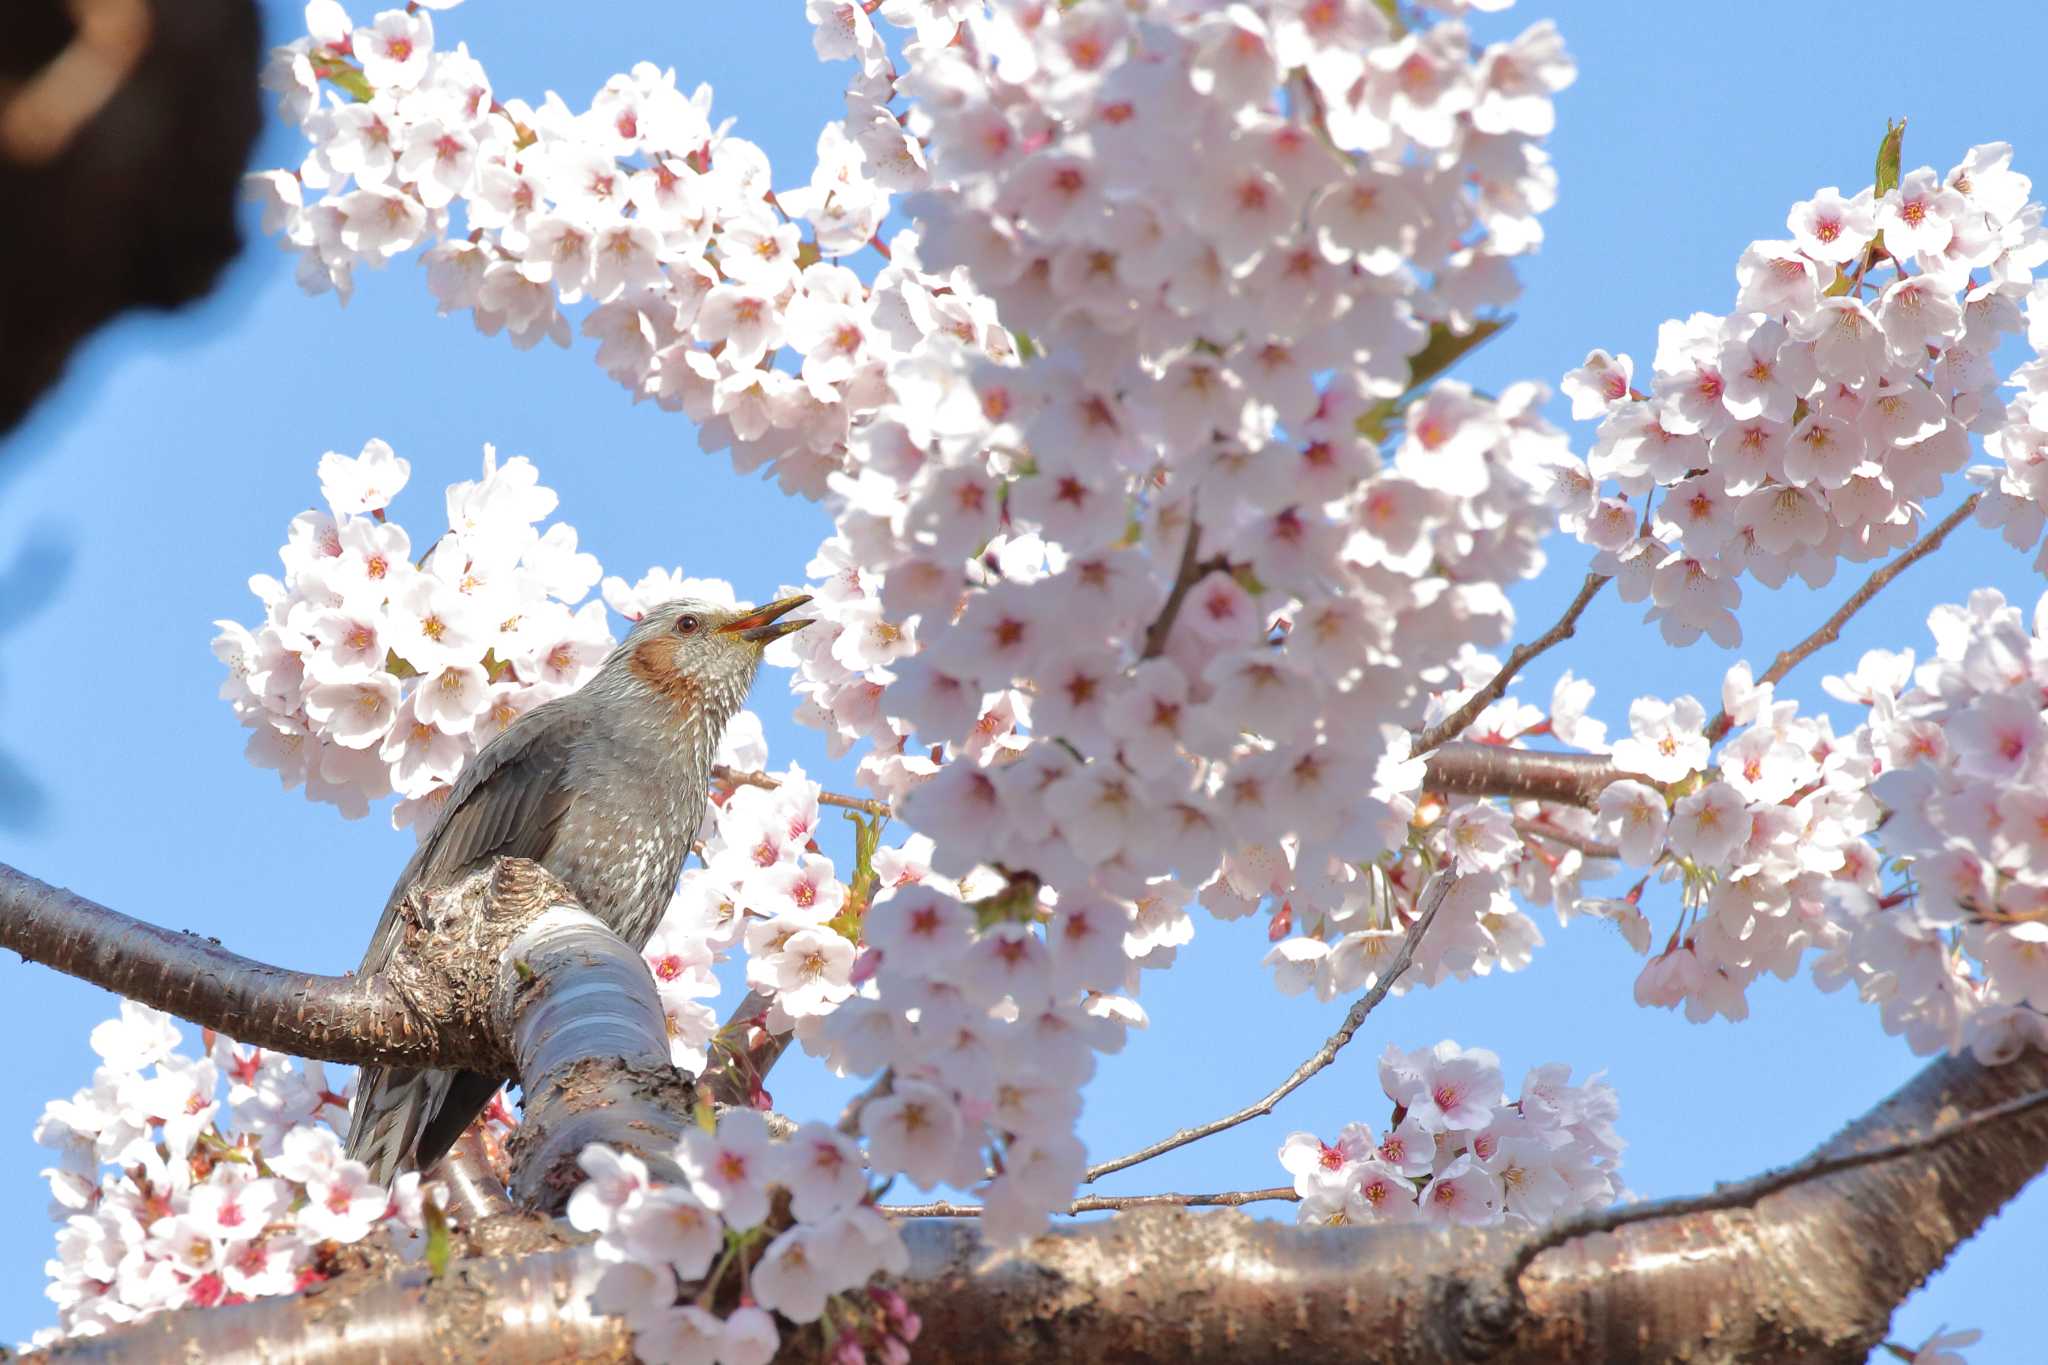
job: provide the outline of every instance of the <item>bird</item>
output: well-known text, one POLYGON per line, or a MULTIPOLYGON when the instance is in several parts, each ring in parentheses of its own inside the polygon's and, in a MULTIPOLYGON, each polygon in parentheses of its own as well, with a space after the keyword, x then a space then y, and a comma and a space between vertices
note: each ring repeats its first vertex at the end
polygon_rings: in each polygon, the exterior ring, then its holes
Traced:
MULTIPOLYGON (((645 944, 670 901, 705 811, 708 785, 722 729, 742 706, 769 643, 814 622, 786 615, 812 599, 801 593, 755 608, 733 608, 686 597, 647 610, 584 686, 517 717, 464 766, 436 820, 397 880, 357 974, 365 979, 388 965, 407 931, 400 908, 413 893, 431 894, 509 857, 529 859, 559 878, 588 910, 637 950, 645 944)), ((407 1167, 427 1172, 447 1152, 498 1090, 501 1078, 465 1071, 372 1066, 362 1068, 345 1148, 382 1185, 407 1167)))

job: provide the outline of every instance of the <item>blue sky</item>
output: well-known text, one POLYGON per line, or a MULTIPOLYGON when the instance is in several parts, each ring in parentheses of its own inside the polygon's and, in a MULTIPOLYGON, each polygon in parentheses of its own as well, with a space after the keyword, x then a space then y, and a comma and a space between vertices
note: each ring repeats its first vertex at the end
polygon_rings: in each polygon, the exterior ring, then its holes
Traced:
MULTIPOLYGON (((730 578, 747 597, 799 579, 827 519, 699 453, 685 418, 628 403, 582 345, 524 353, 435 315, 416 264, 363 274, 350 307, 298 294, 286 254, 256 239, 217 297, 184 317, 125 322, 99 337, 31 423, 0 444, 0 860, 166 926, 210 934, 254 957, 321 972, 351 968, 412 841, 381 817, 346 823, 243 761, 243 732, 217 697, 211 620, 255 615, 246 577, 272 570, 285 521, 318 498, 314 459, 381 435, 414 463, 414 484, 394 510, 416 534, 431 533, 443 483, 475 474, 482 443, 533 456, 589 550, 628 579, 654 563, 730 578)), ((2048 6, 1972 4, 1939 24, 1903 3, 1656 5, 1576 0, 1512 13, 1494 33, 1554 12, 1581 67, 1550 144, 1563 183, 1513 327, 1459 372, 1482 387, 1560 375, 1597 344, 1648 360, 1661 319, 1732 306, 1734 262, 1750 239, 1782 235, 1786 208, 1821 185, 1862 186, 1887 117, 1909 116, 1905 165, 1950 166, 1975 141, 2013 141, 2017 166, 2048 190, 2048 134, 2037 86, 2048 6)), ((1385 1118, 1372 1059, 1381 1046, 1450 1039, 1499 1051, 1510 1078, 1551 1059, 1606 1073, 1621 1094, 1626 1178, 1649 1196, 1690 1192, 1797 1157, 1920 1066, 1854 999, 1767 981, 1746 1024, 1697 1026, 1630 1001, 1636 959, 1600 925, 1559 931, 1544 913, 1547 944, 1529 970, 1390 1001, 1339 1063, 1270 1117, 1116 1178, 1109 1192, 1277 1184, 1276 1148, 1288 1131, 1385 1118)), ((602 8, 474 3, 436 18, 442 43, 467 40, 504 96, 556 89, 579 108, 608 75, 645 58, 715 86, 715 111, 770 152, 779 185, 807 180, 817 128, 838 111, 841 69, 816 65, 800 5, 622 3, 602 8)), ((1260 926, 1204 923, 1178 968, 1146 979, 1153 1028, 1105 1066, 1090 1091, 1082 1134, 1105 1157, 1247 1102, 1283 1076, 1334 1027, 1343 1005, 1277 997, 1260 968, 1260 926)), ((86 1083, 94 1061, 85 1036, 113 1003, 98 990, 16 961, 0 964, 0 1033, 14 1049, 0 1106, 0 1170, 23 1209, 43 1202, 30 1128, 44 1101, 86 1083)), ((1940 1323, 1987 1328, 1974 1361, 2022 1360, 2037 1330, 2030 1296, 2048 1240, 2048 1184, 2037 1184, 1908 1303, 1893 1336, 1917 1342, 1940 1323)), ((1817 680, 1877 644, 1926 651, 1925 610, 1988 583, 2029 604, 2045 585, 1987 532, 1967 527, 1935 561, 1905 576, 1788 687, 1807 706, 1825 704, 1817 680)), ((1615 725, 1638 692, 1714 694, 1729 656, 1705 645, 1673 652, 1611 595, 1592 608, 1570 655, 1534 667, 1526 695, 1542 697, 1565 662, 1603 688, 1595 712, 1615 725)), ((55 1316, 40 1294, 51 1226, 26 1216, 0 1230, 0 1342, 20 1339, 55 1316)), ((1851 574, 1822 592, 1744 590, 1745 654, 1760 662, 1805 633, 1861 579, 1851 574)), ((812 733, 794 728, 773 675, 756 692, 776 759, 843 777, 812 733)), ((1559 542, 1551 574, 1517 594, 1525 622, 1540 630, 1579 583, 1584 552, 1559 542)), ((797 1115, 825 1108, 837 1085, 798 1059, 774 1076, 778 1106, 797 1115)), ((297 164, 295 136, 272 128, 257 166, 297 164)), ((272 5, 273 33, 290 37, 297 9, 272 5)))

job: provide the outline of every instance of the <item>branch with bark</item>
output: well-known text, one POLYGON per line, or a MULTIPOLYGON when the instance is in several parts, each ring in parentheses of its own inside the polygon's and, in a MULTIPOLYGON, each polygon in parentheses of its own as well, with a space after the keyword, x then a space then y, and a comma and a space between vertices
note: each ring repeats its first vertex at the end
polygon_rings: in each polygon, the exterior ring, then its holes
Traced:
POLYGON ((1612 782, 1627 778, 1650 781, 1635 774, 1619 770, 1609 755, 1533 750, 1464 741, 1450 741, 1429 755, 1424 784, 1426 790, 1448 795, 1501 797, 1534 800, 1590 808, 1596 806, 1600 793, 1612 782))
MULTIPOLYGON (((986 1362, 1139 1360, 1349 1362, 1862 1360, 1883 1336, 1894 1307, 2048 1162, 2048 1109, 2030 1098, 2048 1086, 2048 1055, 2032 1054, 1995 1068, 1964 1058, 1939 1060, 1802 1164, 1746 1189, 1625 1210, 1602 1227, 1446 1232, 1413 1226, 1306 1228, 1225 1212, 1150 1207, 1058 1231, 998 1256, 968 1220, 920 1219, 904 1228, 913 1264, 894 1284, 923 1315, 920 1354, 986 1362)), ((58 1349, 52 1358, 120 1365, 171 1358, 231 1357, 335 1365, 389 1358, 504 1361, 631 1360, 631 1343, 619 1321, 594 1316, 587 1300, 598 1266, 586 1248, 459 1260, 437 1279, 420 1266, 344 1277, 315 1294, 170 1314, 58 1349)))
MULTIPOLYGON (((694 1089, 670 1064, 665 1015, 643 958, 577 903, 565 885, 530 860, 506 859, 442 891, 409 899, 402 908, 409 932, 385 973, 369 981, 292 972, 230 953, 211 940, 154 927, 0 865, 0 946, 252 1045, 326 1061, 414 1066, 457 1066, 521 1081, 525 1119, 510 1145, 513 1194, 525 1206, 552 1213, 581 1179, 575 1157, 591 1141, 639 1152, 655 1170, 675 1174, 669 1152, 694 1111, 694 1089)), ((456 1182, 471 1208, 494 1207, 493 1193, 471 1159, 456 1182)))

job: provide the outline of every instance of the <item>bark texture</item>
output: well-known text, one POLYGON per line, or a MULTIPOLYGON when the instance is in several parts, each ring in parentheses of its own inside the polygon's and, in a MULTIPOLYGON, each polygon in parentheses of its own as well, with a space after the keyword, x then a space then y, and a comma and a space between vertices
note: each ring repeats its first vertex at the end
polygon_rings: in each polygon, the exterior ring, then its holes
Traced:
MULTIPOLYGON (((1015 1251, 990 1251, 969 1221, 923 1220, 906 1226, 913 1266, 897 1285, 924 1317, 920 1359, 1007 1362, 1303 1362, 1863 1361, 1897 1304, 2048 1161, 2048 1057, 2036 1053, 1995 1069, 1964 1059, 1941 1059, 1798 1166, 1696 1198, 1629 1208, 1531 1233, 1427 1231, 1416 1227, 1307 1229, 1226 1212, 1147 1209, 1062 1229, 1015 1251)), ((316 1295, 170 1315, 53 1353, 57 1359, 118 1365, 175 1358, 338 1365, 381 1360, 630 1360, 632 1347, 617 1323, 592 1316, 585 1298, 595 1270, 587 1250, 555 1246, 519 1257, 467 1257, 436 1281, 418 1267, 344 1279, 316 1295)))
MULTIPOLYGON (((0 948, 256 1046, 336 1063, 449 1064, 508 1075, 511 1051, 493 1030, 487 1007, 500 950, 526 919, 547 908, 529 887, 507 885, 514 892, 489 916, 475 916, 500 942, 475 937, 454 943, 422 937, 389 975, 371 980, 290 971, 234 954, 209 937, 155 927, 0 864, 0 948)), ((457 899, 484 900, 491 895, 490 874, 480 874, 446 892, 443 907, 421 907, 420 914, 445 914, 457 899)))
MULTIPOLYGON (((511 1187, 522 1204, 552 1214, 581 1179, 575 1155, 593 1140, 636 1151, 661 1173, 675 1175, 668 1153, 694 1113, 694 1090, 670 1065, 665 1015, 643 958, 580 906, 565 885, 530 860, 506 859, 439 892, 410 898, 401 907, 404 941, 383 975, 368 981, 290 972, 229 953, 211 940, 142 923, 0 864, 0 946, 251 1044, 330 1061, 453 1064, 523 1082, 525 1121, 510 1145, 511 1187)), ((485 1152, 466 1148, 453 1178, 459 1198, 473 1213, 497 1207, 485 1152)))

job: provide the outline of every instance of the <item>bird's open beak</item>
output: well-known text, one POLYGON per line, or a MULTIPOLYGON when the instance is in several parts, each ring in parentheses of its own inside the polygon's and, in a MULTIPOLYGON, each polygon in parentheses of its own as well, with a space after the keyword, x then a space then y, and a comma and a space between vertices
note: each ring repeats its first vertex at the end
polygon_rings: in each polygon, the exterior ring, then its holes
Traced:
POLYGON ((718 628, 723 632, 738 634, 742 639, 764 645, 811 624, 812 619, 778 620, 789 612, 813 600, 809 594, 800 594, 769 603, 718 628))

